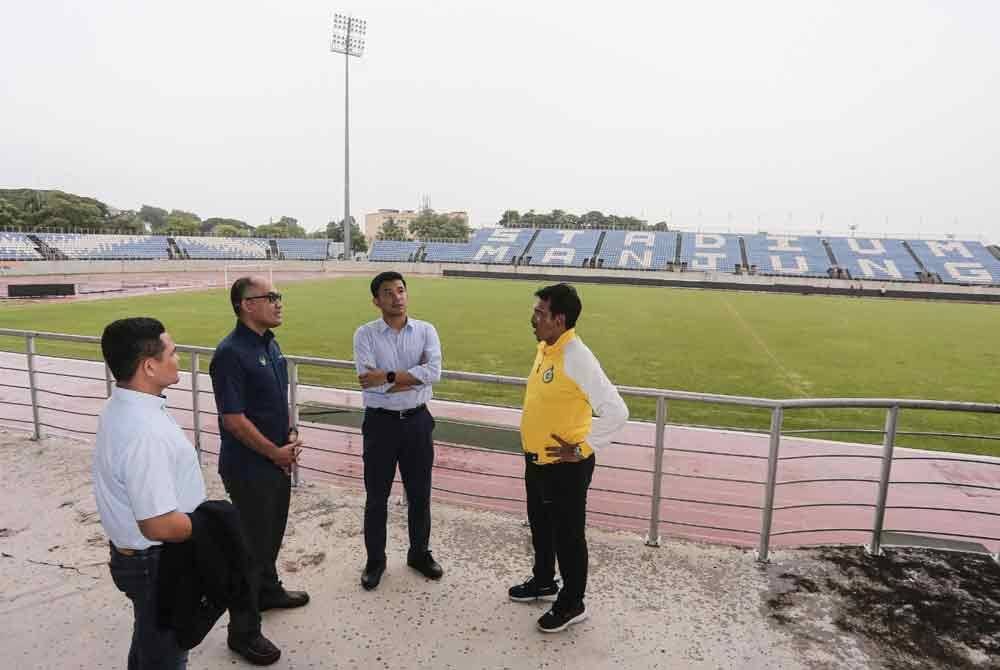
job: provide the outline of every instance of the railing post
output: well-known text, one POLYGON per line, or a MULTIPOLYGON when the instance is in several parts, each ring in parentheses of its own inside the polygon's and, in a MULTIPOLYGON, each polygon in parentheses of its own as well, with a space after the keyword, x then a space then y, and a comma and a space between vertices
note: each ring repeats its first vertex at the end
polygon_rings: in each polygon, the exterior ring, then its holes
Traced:
POLYGON ((37 440, 41 439, 39 410, 37 396, 37 387, 34 358, 36 354, 36 350, 35 335, 30 333, 26 335, 26 350, 29 390, 32 411, 34 432, 32 439, 37 440))
POLYGON ((191 378, 192 408, 194 443, 199 462, 200 464, 202 457, 200 409, 200 393, 199 384, 200 362, 200 356, 198 352, 192 352, 191 357, 191 378))
POLYGON ((106 388, 106 397, 109 398, 111 397, 113 388, 114 381, 112 373, 108 365, 105 363, 104 367, 106 388))
POLYGON ((880 479, 874 516, 871 542, 865 546, 866 552, 870 555, 878 556, 882 554, 881 539, 893 457, 894 445, 898 419, 899 406, 891 406, 888 411, 886 418, 884 436, 880 479))
POLYGON ((659 546, 659 529, 661 496, 665 435, 667 416, 667 399, 661 396, 657 398, 656 413, 656 426, 651 506, 649 531, 645 542, 646 546, 659 546))
POLYGON ((767 477, 764 504, 762 512, 761 531, 758 549, 756 553, 756 559, 760 562, 768 562, 770 535, 773 515, 781 432, 783 417, 783 407, 774 407, 772 411, 770 429, 770 436, 767 477))
MULTIPOLYGON (((298 429, 299 418, 298 407, 298 367, 296 361, 289 361, 289 397, 291 424, 298 429)), ((299 472, 298 463, 294 462, 291 469, 292 486, 299 486, 299 472)))

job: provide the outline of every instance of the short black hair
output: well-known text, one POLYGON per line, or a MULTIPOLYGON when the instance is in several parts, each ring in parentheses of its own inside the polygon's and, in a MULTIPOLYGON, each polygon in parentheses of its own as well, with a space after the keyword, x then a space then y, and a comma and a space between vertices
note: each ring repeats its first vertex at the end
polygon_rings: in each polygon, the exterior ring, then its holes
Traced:
POLYGON ((244 276, 235 280, 231 287, 230 298, 236 317, 240 317, 240 307, 248 287, 253 284, 253 278, 249 276, 244 276))
POLYGON ((553 316, 564 315, 565 319, 565 327, 569 329, 574 328, 582 309, 582 304, 575 288, 571 285, 564 283, 560 283, 539 289, 534 295, 548 303, 550 312, 553 316))
POLYGON ((146 358, 157 357, 163 352, 165 347, 160 337, 165 331, 163 324, 157 319, 145 317, 133 317, 114 321, 105 327, 101 340, 102 354, 115 379, 120 382, 131 380, 134 376, 140 363, 146 358))
POLYGON ((403 276, 399 273, 395 271, 387 271, 379 274, 372 280, 370 287, 371 292, 373 297, 377 297, 379 289, 383 283, 389 281, 400 280, 406 288, 406 282, 403 276))

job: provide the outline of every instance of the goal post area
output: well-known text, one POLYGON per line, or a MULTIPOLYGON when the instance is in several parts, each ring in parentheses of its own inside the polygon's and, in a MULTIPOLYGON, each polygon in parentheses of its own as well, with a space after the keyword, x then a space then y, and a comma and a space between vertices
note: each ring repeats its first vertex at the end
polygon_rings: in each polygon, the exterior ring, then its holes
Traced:
POLYGON ((259 275, 266 274, 270 283, 273 285, 273 262, 264 262, 260 263, 228 263, 224 264, 224 278, 223 287, 229 287, 231 281, 239 277, 251 275, 259 275))

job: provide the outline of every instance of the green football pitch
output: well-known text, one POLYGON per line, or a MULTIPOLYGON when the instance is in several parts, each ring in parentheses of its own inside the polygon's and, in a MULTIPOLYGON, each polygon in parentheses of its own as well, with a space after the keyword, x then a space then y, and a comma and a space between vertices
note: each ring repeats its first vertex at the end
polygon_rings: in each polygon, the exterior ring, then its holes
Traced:
MULTIPOLYGON (((1000 399, 1000 355, 995 344, 1000 327, 1000 308, 992 305, 594 285, 579 285, 584 308, 577 330, 616 384, 775 398, 818 397, 891 397, 996 402, 1000 399)), ((524 376, 533 357, 535 344, 529 320, 536 282, 522 281, 414 277, 410 281, 410 314, 435 323, 442 340, 445 369, 524 376)), ((0 328, 99 335, 104 325, 117 318, 142 315, 159 317, 181 344, 212 346, 234 326, 226 291, 220 289, 89 301, 4 304, 0 308, 0 328)), ((279 288, 285 295, 285 322, 276 333, 285 353, 350 360, 353 332, 359 324, 377 317, 365 278, 289 282, 279 288)), ((813 437, 879 442, 881 435, 837 432, 836 428, 882 429, 883 410, 788 410, 784 425, 787 430, 830 429, 813 437)), ((768 411, 685 402, 670 403, 670 422, 725 427, 767 429, 768 411)), ((902 411, 899 431, 1000 435, 1000 417, 970 414, 902 411)), ((521 389, 450 381, 436 386, 436 397, 515 406, 520 405, 521 389)), ((904 446, 1000 455, 999 441, 902 435, 897 442, 904 446)), ((352 388, 357 386, 350 373, 303 366, 300 380, 352 388)), ((99 359, 98 347, 40 341, 39 353, 99 359)), ((650 419, 655 413, 652 401, 627 398, 634 418, 650 419)), ((23 339, 0 338, 0 348, 23 352, 23 339)))

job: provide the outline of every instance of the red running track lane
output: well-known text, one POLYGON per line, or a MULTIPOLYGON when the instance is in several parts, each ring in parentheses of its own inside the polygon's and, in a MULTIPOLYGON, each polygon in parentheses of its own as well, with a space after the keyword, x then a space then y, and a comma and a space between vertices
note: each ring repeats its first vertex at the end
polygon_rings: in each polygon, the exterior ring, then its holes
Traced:
MULTIPOLYGON (((765 435, 671 426, 667 430, 667 448, 690 450, 666 452, 660 511, 662 535, 750 547, 759 541, 769 438, 765 435), (735 479, 741 482, 686 478, 678 475, 735 479)), ((860 544, 870 541, 870 531, 817 532, 826 528, 870 529, 881 464, 879 447, 796 438, 782 438, 771 543, 773 547, 839 543, 860 544), (849 502, 844 506, 780 510, 782 506, 849 502), (846 478, 860 481, 790 483, 799 480, 846 478)), ((1000 513, 1000 491, 952 486, 957 483, 1000 488, 1000 459, 898 449, 892 471, 892 481, 930 481, 936 485, 893 484, 887 505, 957 508, 968 512, 887 509, 884 528, 972 536, 1000 537, 999 519, 973 511, 1000 513), (907 460, 926 457, 951 458, 947 461, 907 460)), ((520 454, 466 448, 438 442, 434 476, 435 498, 524 516, 523 460, 520 454)), ((651 446, 616 445, 600 452, 588 507, 591 524, 648 533, 654 452, 651 446)), ((63 394, 39 392, 39 403, 52 408, 39 411, 44 431, 86 438, 96 430, 97 418, 106 390, 101 363, 37 357, 37 364, 38 376, 39 388, 63 394), (89 380, 60 376, 66 374, 102 378, 89 380)), ((301 477, 362 488, 361 437, 356 429, 301 422, 301 435, 310 448, 303 454, 301 477)), ((519 410, 433 400, 431 409, 437 417, 517 427, 519 410)), ((30 431, 29 391, 0 385, 0 424, 30 431)), ((218 450, 217 423, 209 376, 201 374, 202 447, 209 452, 218 450)), ((177 389, 168 389, 168 403, 181 426, 193 436, 190 389, 190 376, 184 373, 177 389)), ((359 407, 359 392, 302 386, 299 400, 359 407)), ((26 360, 23 354, 0 353, 0 366, 18 370, 0 370, 0 384, 27 386, 26 360)), ((617 439, 635 445, 653 445, 655 426, 641 422, 630 422, 617 439)), ((980 540, 992 552, 1000 551, 1000 540, 980 540)))

